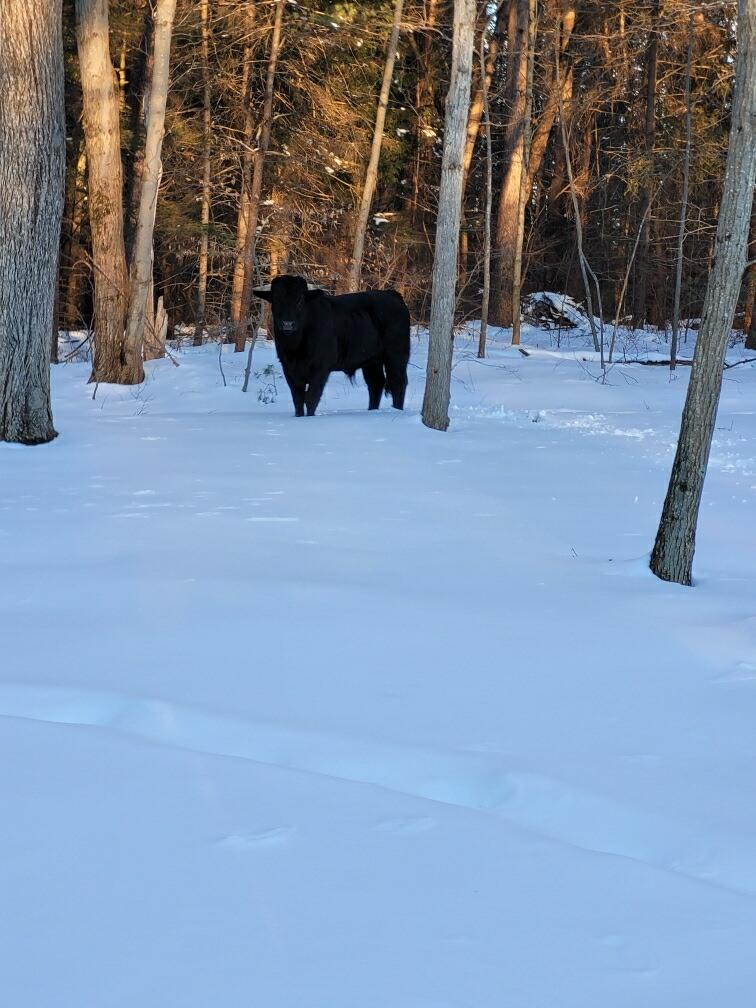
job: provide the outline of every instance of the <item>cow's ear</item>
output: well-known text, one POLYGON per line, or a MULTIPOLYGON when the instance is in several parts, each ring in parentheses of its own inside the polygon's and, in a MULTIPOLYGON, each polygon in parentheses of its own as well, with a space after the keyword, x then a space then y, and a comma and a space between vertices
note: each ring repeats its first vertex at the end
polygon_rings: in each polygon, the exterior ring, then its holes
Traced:
POLYGON ((319 288, 314 289, 308 289, 306 293, 306 300, 309 301, 316 299, 324 295, 325 291, 319 288))
POLYGON ((272 302, 272 293, 269 287, 261 287, 259 288, 254 288, 252 292, 255 297, 259 298, 268 302, 272 302))

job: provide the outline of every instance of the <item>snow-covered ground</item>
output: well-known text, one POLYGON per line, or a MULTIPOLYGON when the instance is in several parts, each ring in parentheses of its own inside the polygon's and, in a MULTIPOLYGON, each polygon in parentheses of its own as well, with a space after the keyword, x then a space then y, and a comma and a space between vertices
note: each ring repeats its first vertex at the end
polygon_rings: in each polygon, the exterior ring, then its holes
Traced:
POLYGON ((0 973, 3 1004, 13 1008, 722 1008, 752 1008, 756 975, 756 365, 728 369, 699 529, 694 590, 653 579, 645 567, 667 481, 689 369, 616 365, 603 383, 583 335, 525 328, 526 358, 500 333, 485 362, 474 359, 474 332, 457 340, 451 430, 433 433, 420 424, 425 341, 414 338, 408 410, 367 413, 365 388, 334 375, 317 418, 296 420, 270 344, 257 344, 254 388, 242 394, 243 356, 224 352, 225 388, 213 346, 151 364, 139 389, 86 386, 86 363, 53 369, 57 441, 36 450, 0 445, 0 973))

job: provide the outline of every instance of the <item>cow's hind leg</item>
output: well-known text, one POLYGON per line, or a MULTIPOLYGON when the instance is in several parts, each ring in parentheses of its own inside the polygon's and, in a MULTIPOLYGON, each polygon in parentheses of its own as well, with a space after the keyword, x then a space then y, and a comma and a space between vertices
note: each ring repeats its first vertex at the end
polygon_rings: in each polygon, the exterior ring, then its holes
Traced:
POLYGON ((407 369, 408 359, 403 356, 387 355, 385 361, 386 385, 391 394, 393 406, 398 410, 403 410, 407 383, 407 369))
POLYGON ((379 410, 381 398, 384 388, 384 373, 381 361, 377 358, 372 358, 363 365, 362 372, 365 381, 369 392, 369 410, 379 410))

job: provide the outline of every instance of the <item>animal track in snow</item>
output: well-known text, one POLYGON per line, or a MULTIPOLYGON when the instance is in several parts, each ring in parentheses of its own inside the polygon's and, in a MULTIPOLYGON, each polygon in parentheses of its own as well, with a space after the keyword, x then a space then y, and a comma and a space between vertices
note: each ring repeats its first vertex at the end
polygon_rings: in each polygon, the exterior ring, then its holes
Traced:
MULTIPOLYGON (((440 752, 221 717, 157 700, 131 698, 115 693, 43 686, 0 684, 0 715, 54 723, 105 728, 194 752, 237 758, 382 788, 493 815, 511 824, 588 851, 630 858, 647 865, 756 896, 756 851, 749 839, 706 833, 679 822, 638 809, 537 774, 508 771, 501 758, 486 753, 440 752)), ((281 828, 246 838, 241 834, 226 838, 227 847, 281 842, 281 828)), ((388 822, 377 828, 416 833, 425 829, 423 817, 388 822)))
POLYGON ((225 835, 217 841, 217 846, 225 849, 242 851, 259 848, 282 846, 286 844, 296 831, 293 826, 281 826, 274 828, 254 833, 237 833, 225 835))

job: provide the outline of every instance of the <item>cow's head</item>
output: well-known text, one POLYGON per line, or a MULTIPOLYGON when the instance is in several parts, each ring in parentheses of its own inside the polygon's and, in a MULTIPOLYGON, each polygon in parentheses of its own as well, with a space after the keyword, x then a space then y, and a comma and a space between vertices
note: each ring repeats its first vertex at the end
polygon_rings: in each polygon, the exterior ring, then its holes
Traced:
POLYGON ((303 277, 292 275, 282 275, 274 278, 270 284, 253 290, 255 296, 271 303, 276 341, 288 349, 294 349, 299 345, 306 320, 308 302, 324 294, 322 289, 311 286, 303 277))

